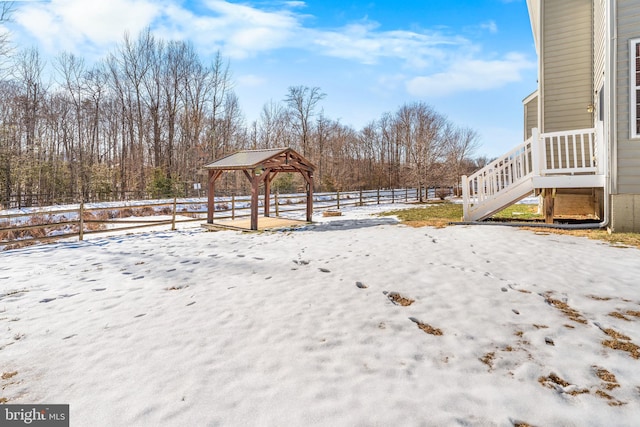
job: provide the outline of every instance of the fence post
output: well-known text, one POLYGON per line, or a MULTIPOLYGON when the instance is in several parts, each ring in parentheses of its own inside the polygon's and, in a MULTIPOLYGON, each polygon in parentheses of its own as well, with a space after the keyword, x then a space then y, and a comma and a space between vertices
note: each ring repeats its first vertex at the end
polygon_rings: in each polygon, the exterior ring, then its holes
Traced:
POLYGON ((280 216, 279 215, 279 203, 278 198, 279 194, 277 190, 274 195, 274 200, 276 217, 280 216))
POLYGON ((409 202, 408 201, 408 188, 405 188, 405 203, 409 202))
POLYGON ((395 203, 395 190, 396 189, 392 188, 392 203, 395 203))
POLYGON ((340 210, 340 192, 338 189, 336 193, 337 206, 337 210, 340 210))
POLYGON ((380 188, 378 188, 377 191, 377 203, 379 206, 380 202, 380 188))
POLYGON ((233 220, 235 220, 235 194, 232 194, 231 201, 232 219, 233 220))
POLYGON ((174 197, 173 206, 172 218, 172 222, 171 231, 175 231, 176 229, 176 225, 175 227, 176 221, 176 217, 177 203, 177 199, 178 198, 174 197))
POLYGON ((360 189, 359 194, 359 206, 363 206, 363 200, 362 193, 362 189, 360 189))
POLYGON ((79 241, 82 241, 84 236, 84 202, 82 201, 80 202, 79 215, 79 241))

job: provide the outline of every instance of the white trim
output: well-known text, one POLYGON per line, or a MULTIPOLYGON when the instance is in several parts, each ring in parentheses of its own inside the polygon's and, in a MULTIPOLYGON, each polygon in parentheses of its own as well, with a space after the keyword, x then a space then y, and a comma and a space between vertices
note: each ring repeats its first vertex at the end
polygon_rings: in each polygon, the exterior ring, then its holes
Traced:
POLYGON ((640 61, 640 57, 636 59, 636 48, 640 43, 640 38, 629 39, 629 119, 630 123, 629 132, 629 139, 640 139, 640 129, 638 129, 638 120, 640 120, 640 116, 638 113, 638 105, 639 101, 637 94, 640 89, 640 85, 636 84, 638 71, 636 61, 640 61))

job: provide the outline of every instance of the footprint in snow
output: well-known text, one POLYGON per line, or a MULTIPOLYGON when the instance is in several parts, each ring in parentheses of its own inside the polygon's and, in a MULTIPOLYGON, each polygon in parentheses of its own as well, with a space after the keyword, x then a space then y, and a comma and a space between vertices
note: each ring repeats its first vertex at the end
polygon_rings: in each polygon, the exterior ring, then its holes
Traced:
POLYGON ((331 271, 329 269, 323 268, 319 268, 319 271, 326 273, 330 273, 331 271))
POLYGON ((393 304, 398 305, 405 307, 410 305, 414 303, 416 301, 412 299, 404 296, 397 292, 390 292, 384 291, 383 294, 385 294, 387 297, 393 304))

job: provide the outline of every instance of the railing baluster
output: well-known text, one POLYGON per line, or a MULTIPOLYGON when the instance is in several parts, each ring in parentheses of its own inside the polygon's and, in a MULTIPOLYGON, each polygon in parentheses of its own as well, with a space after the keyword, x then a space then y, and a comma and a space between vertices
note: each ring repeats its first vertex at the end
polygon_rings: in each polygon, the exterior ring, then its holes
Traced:
POLYGON ((585 140, 584 136, 586 134, 582 133, 579 135, 580 139, 580 158, 581 162, 579 166, 580 167, 587 167, 585 159, 585 149, 586 149, 585 144, 585 140))
POLYGON ((594 152, 594 135, 591 133, 589 133, 589 165, 592 167, 598 166, 595 161, 594 152))
MULTIPOLYGON (((553 136, 549 138, 549 142, 548 145, 550 153, 550 158, 551 162, 549 166, 549 164, 545 164, 545 169, 554 169, 555 167, 555 151, 554 142, 554 138, 553 136)), ((545 142, 545 147, 547 146, 545 142)), ((546 142, 547 138, 545 138, 546 142)))
POLYGON ((578 165, 578 135, 573 135, 573 166, 574 168, 583 167, 584 163, 582 165, 578 165))
POLYGON ((569 147, 570 147, 570 136, 566 134, 563 138, 564 143, 562 145, 563 149, 564 148, 563 167, 570 168, 571 166, 571 159, 569 147))

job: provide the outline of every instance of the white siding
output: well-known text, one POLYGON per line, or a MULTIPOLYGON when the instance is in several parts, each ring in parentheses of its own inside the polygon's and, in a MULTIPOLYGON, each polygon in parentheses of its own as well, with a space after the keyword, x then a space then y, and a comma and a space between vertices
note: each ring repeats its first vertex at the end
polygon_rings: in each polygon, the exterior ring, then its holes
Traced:
POLYGON ((541 49, 542 70, 541 79, 543 131, 549 132, 573 129, 588 128, 593 126, 593 114, 587 111, 587 105, 594 103, 593 90, 593 0, 544 0, 543 5, 543 25, 541 49))
MULTIPOLYGON (((604 83, 605 65, 606 58, 605 55, 605 48, 607 40, 606 35, 606 15, 607 1, 605 0, 595 0, 594 3, 594 87, 594 93, 598 94, 604 83)), ((595 99, 597 102, 597 95, 595 99)))
POLYGON ((617 74, 616 78, 617 116, 616 130, 617 140, 617 154, 618 194, 640 194, 640 139, 630 139, 630 94, 629 41, 636 38, 640 38, 640 2, 636 0, 617 0, 617 28, 618 32, 617 51, 617 74))
POLYGON ((528 139, 532 133, 532 129, 538 127, 538 96, 536 92, 525 99, 524 104, 524 123, 525 127, 524 132, 524 140, 528 139))

